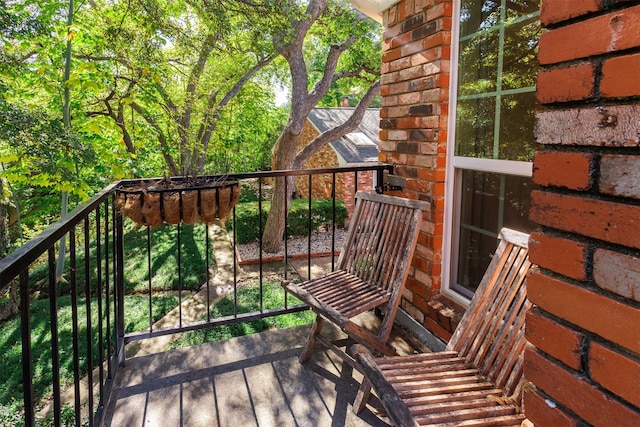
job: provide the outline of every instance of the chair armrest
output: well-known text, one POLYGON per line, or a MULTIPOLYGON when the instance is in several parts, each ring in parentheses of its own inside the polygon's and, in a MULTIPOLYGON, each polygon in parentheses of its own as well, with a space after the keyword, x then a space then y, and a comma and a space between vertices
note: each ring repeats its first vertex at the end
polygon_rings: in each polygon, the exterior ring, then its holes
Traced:
POLYGON ((362 369, 365 378, 377 393, 379 398, 389 417, 393 424, 400 427, 418 427, 417 423, 412 416, 409 410, 392 386, 387 382, 372 355, 364 346, 357 344, 350 349, 352 354, 362 369))

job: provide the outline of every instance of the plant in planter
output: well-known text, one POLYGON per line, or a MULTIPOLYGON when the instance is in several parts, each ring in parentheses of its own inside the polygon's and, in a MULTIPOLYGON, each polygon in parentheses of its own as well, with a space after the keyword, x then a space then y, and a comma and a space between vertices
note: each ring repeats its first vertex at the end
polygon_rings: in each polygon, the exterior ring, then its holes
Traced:
POLYGON ((237 180, 231 180, 224 176, 212 178, 203 177, 182 179, 178 178, 166 178, 154 181, 132 181, 121 184, 116 190, 115 206, 118 211, 138 224, 150 226, 158 226, 164 224, 174 225, 179 223, 192 224, 202 222, 208 224, 212 223, 217 219, 224 219, 228 217, 238 200, 240 193, 240 187, 237 180))

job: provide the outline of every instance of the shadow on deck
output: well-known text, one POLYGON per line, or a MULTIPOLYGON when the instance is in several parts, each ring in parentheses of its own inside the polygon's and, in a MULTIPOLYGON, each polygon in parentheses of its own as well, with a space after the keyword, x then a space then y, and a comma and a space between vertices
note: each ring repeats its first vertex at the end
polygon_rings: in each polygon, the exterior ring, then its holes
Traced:
MULTIPOLYGON (((106 409, 106 426, 231 426, 235 427, 256 426, 389 426, 372 412, 381 406, 376 402, 357 417, 352 411, 352 405, 362 376, 330 351, 317 351, 308 363, 301 365, 298 358, 311 326, 282 329, 154 354, 128 358, 124 368, 118 371, 111 400, 106 409)), ((411 345, 395 333, 391 343, 402 353, 413 352, 411 345)), ((345 336, 335 329, 334 339, 345 346, 345 336)))

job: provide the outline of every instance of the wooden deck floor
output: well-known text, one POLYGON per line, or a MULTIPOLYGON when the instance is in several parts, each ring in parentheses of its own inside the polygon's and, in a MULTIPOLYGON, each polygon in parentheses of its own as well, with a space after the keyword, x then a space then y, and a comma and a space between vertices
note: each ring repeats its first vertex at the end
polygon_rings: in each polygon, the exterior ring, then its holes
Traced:
MULTIPOLYGON (((331 352, 319 350, 306 365, 299 364, 298 357, 310 327, 306 326, 240 337, 225 341, 130 358, 117 375, 111 400, 106 407, 106 426, 116 427, 127 426, 209 426, 232 427, 259 426, 306 426, 315 427, 334 426, 388 426, 383 417, 375 414, 377 402, 357 417, 352 411, 352 405, 361 377, 331 352)), ((392 343, 402 352, 414 352, 413 346, 395 333, 392 343)), ((335 340, 344 344, 344 336, 334 330, 335 340)), ((362 321, 375 321, 375 317, 370 315, 362 321)))

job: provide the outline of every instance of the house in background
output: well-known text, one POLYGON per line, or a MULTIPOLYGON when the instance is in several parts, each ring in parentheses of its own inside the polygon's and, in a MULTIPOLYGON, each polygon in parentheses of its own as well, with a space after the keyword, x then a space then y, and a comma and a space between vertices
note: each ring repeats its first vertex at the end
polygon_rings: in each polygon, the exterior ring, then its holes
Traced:
MULTIPOLYGON (((380 109, 367 109, 360 124, 356 130, 327 144, 304 165, 304 169, 351 166, 366 163, 378 163, 380 120, 380 109)), ((339 108, 316 108, 312 110, 304 127, 301 142, 302 147, 320 134, 334 128, 343 123, 353 114, 354 108, 349 107, 339 108)), ((336 180, 336 196, 346 204, 350 217, 353 210, 353 188, 365 191, 373 191, 376 185, 374 172, 359 172, 357 176, 357 185, 353 182, 356 178, 354 173, 337 175, 336 180)), ((313 180, 311 194, 313 198, 330 198, 333 185, 331 174, 327 174, 313 180)), ((305 177, 296 179, 296 191, 299 196, 306 198, 309 193, 309 182, 305 177)))

